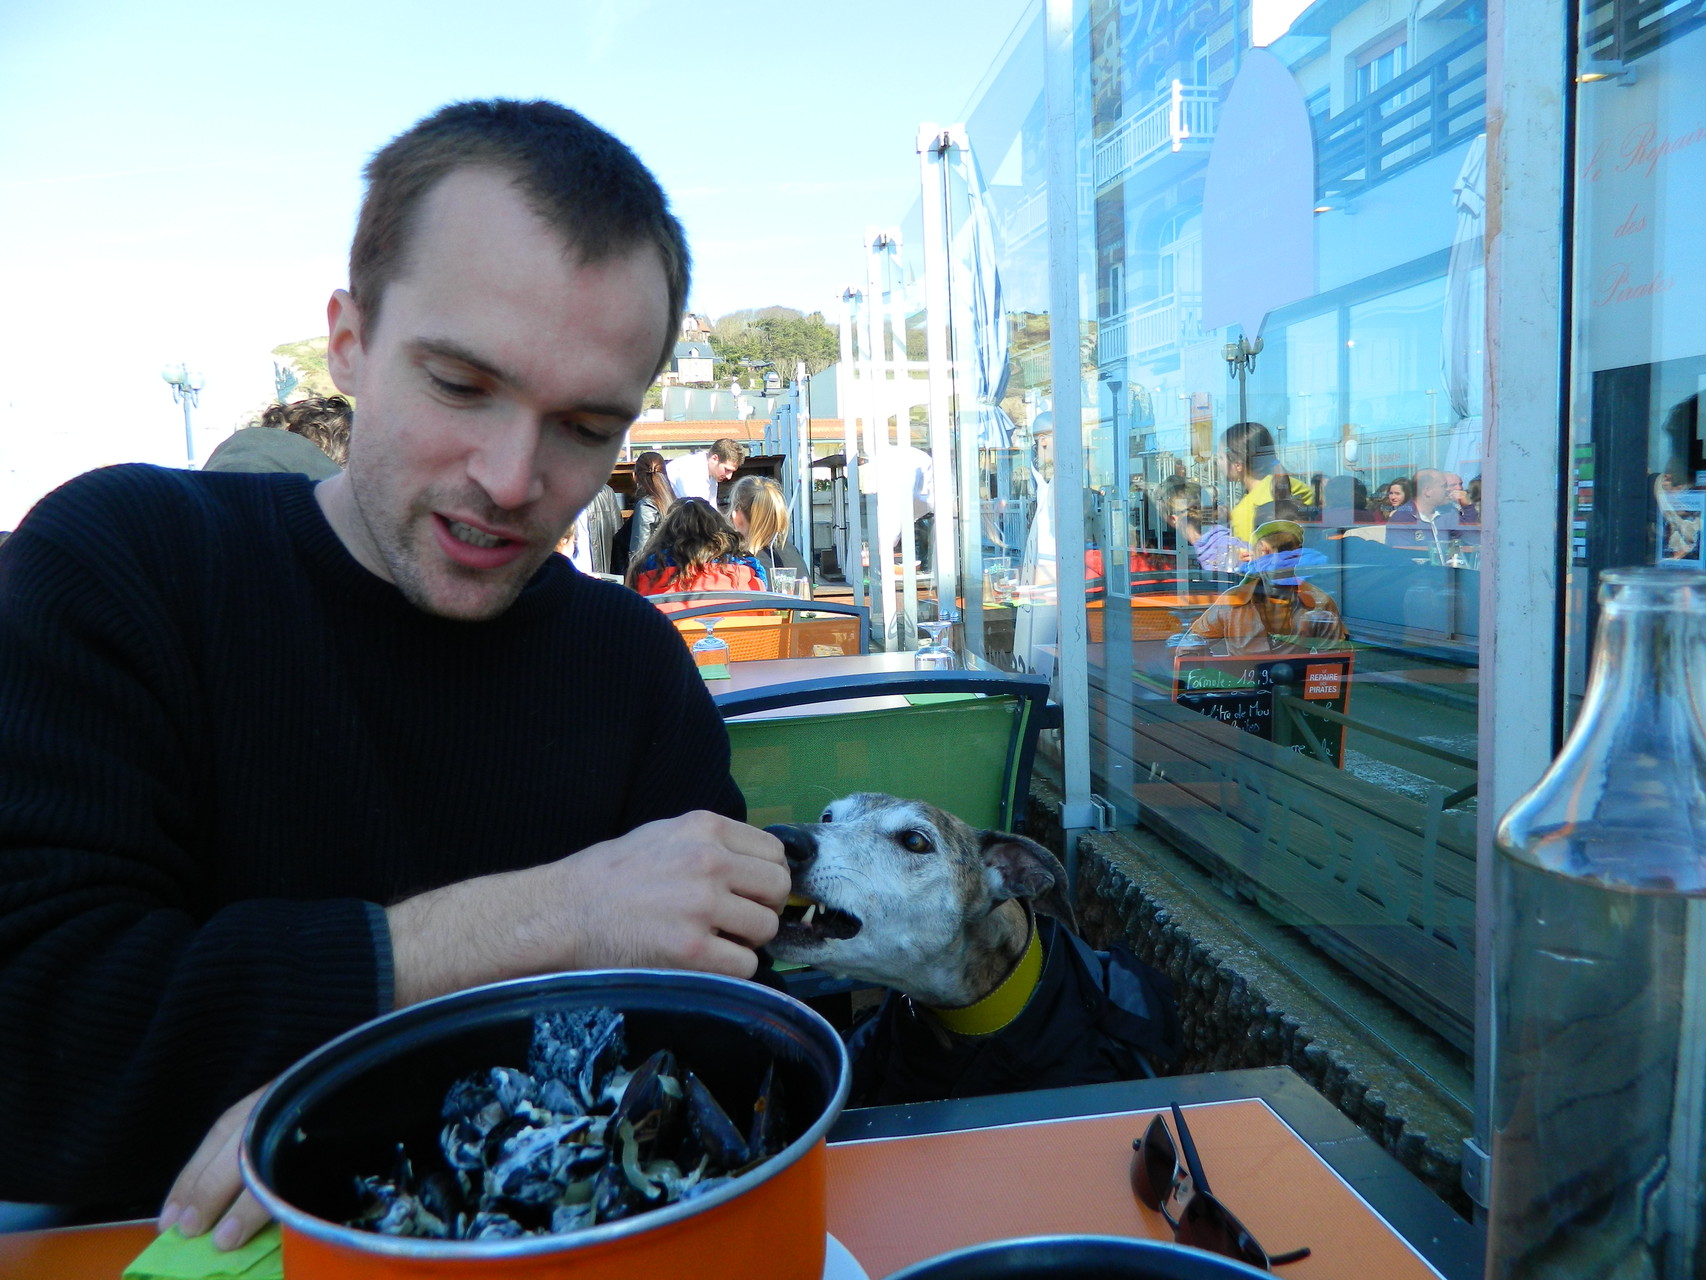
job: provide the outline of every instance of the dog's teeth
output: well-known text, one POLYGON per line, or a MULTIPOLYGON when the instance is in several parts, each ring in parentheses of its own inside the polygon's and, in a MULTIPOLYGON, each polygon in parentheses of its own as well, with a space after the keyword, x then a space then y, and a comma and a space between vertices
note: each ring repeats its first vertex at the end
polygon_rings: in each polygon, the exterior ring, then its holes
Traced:
POLYGON ((785 905, 789 906, 804 907, 811 904, 812 900, 802 895, 790 892, 785 905))
POLYGON ((802 924, 808 926, 811 924, 817 912, 818 908, 817 904, 813 902, 806 910, 802 918, 802 924))

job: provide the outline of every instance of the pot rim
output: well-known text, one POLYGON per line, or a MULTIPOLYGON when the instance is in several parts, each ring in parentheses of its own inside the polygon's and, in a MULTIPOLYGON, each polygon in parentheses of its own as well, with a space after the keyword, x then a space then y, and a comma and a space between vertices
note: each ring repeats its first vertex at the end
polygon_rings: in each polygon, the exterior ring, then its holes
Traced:
POLYGON ((725 1204, 787 1170, 823 1140, 844 1106, 850 1086, 850 1060, 841 1038, 823 1017, 798 999, 753 981, 694 971, 651 969, 600 969, 536 975, 468 988, 382 1015, 347 1031, 292 1064, 267 1088, 247 1119, 240 1148, 242 1182, 281 1227, 338 1247, 399 1258, 457 1260, 512 1258, 595 1247, 674 1225, 725 1204), (748 1015, 762 1013, 764 1005, 799 1032, 833 1049, 837 1082, 820 1115, 795 1141, 771 1158, 727 1184, 693 1199, 573 1232, 476 1241, 448 1241, 381 1235, 321 1219, 286 1201, 260 1177, 254 1149, 263 1128, 280 1129, 304 1109, 360 1073, 339 1064, 355 1050, 390 1041, 395 1053, 438 1039, 433 1029, 444 1009, 467 1005, 522 1005, 532 994, 566 986, 579 993, 609 989, 610 1001, 586 1000, 620 1007, 621 992, 700 989, 702 995, 749 1006, 748 1015))
POLYGON ((1228 1277, 1249 1276, 1261 1277, 1267 1274, 1239 1260, 1179 1243, 1148 1238, 1097 1233, 1055 1233, 984 1241, 923 1259, 894 1273, 888 1280, 909 1280, 916 1276, 926 1276, 932 1269, 978 1258, 982 1254, 1013 1253, 1028 1254, 1080 1247, 1153 1258, 1176 1258, 1182 1255, 1189 1257, 1193 1266, 1205 1267, 1216 1275, 1228 1277))

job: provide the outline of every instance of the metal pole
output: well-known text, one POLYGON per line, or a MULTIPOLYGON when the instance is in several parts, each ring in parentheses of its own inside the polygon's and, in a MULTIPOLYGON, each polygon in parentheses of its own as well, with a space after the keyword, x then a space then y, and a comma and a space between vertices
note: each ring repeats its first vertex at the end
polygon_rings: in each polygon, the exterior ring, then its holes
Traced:
MULTIPOLYGON (((870 584, 871 621, 875 637, 886 647, 888 618, 893 606, 892 558, 886 547, 879 547, 885 536, 883 480, 888 467, 887 446, 885 309, 880 255, 886 236, 873 226, 866 232, 865 358, 861 365, 865 381, 863 432, 864 449, 877 481, 874 527, 865 538, 865 574, 870 584)), ((863 507, 865 499, 862 489, 857 498, 863 507)))
POLYGON ((926 352, 929 365, 929 421, 933 475, 933 562, 938 618, 946 618, 959 596, 958 530, 962 516, 954 476, 954 378, 951 362, 950 255, 946 181, 947 172, 946 153, 952 146, 964 146, 963 126, 945 130, 929 124, 920 127, 917 142, 920 164, 925 275, 926 352))
POLYGON ((1484 509, 1490 508, 1481 545, 1481 608, 1476 938, 1475 1133, 1463 1151, 1463 1186, 1478 1207, 1488 1205, 1487 1169, 1492 1137, 1492 1067, 1495 1052, 1492 974, 1494 832, 1501 815, 1543 774, 1559 744, 1562 666, 1559 621, 1564 601, 1565 408, 1561 394, 1567 325, 1563 308, 1572 208, 1566 140, 1567 95, 1558 88, 1574 67, 1569 6, 1562 0, 1496 0, 1488 9, 1487 45, 1488 127, 1484 509), (1532 483, 1533 477, 1551 477, 1553 485, 1532 483))
POLYGON ((1076 123, 1073 45, 1076 0, 1046 0, 1045 123, 1049 236, 1050 355, 1055 446, 1056 580, 1059 655, 1056 694, 1062 708, 1063 836, 1069 874, 1076 869, 1076 832, 1097 826, 1096 808, 1092 802, 1088 744, 1087 630, 1084 570, 1084 454, 1082 437, 1080 287, 1078 255, 1078 134, 1076 123))
POLYGON ((192 425, 192 401, 186 393, 181 399, 184 420, 186 447, 186 455, 189 466, 193 468, 195 456, 192 425))
POLYGON ((866 593, 860 560, 863 542, 862 498, 859 491, 858 440, 856 416, 862 409, 862 391, 865 338, 860 336, 856 361, 854 344, 855 326, 860 318, 859 301, 863 296, 858 289, 850 287, 843 291, 844 321, 842 332, 842 360, 838 373, 838 400, 844 426, 844 474, 843 503, 845 516, 842 570, 844 579, 852 587, 855 604, 866 604, 866 593))

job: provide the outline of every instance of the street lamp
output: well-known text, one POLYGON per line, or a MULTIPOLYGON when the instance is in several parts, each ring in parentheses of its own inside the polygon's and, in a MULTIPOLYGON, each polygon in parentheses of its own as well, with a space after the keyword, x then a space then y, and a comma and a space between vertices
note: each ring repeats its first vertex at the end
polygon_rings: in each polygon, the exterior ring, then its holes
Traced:
POLYGON ((189 465, 194 466, 194 451, 191 416, 191 410, 198 404, 200 391, 206 383, 202 374, 190 371, 185 363, 180 362, 174 365, 165 365, 160 372, 163 380, 171 386, 174 400, 183 406, 187 458, 189 465))

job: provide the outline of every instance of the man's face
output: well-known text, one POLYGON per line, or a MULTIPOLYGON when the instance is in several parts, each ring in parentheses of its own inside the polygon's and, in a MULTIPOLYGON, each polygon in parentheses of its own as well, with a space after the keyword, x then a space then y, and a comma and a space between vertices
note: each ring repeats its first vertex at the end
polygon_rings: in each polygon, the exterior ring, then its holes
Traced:
POLYGON ((1445 478, 1441 473, 1434 471, 1422 471, 1417 474, 1417 499, 1419 504, 1429 507, 1436 507, 1444 501, 1446 492, 1445 478))
POLYGON ((1463 506, 1469 503, 1468 495, 1463 486, 1461 476, 1453 473, 1445 473, 1444 482, 1446 496, 1453 502, 1463 506))
POLYGON ((347 470, 315 491, 329 522, 355 558, 425 612, 472 622, 504 612, 609 475, 628 426, 638 414, 668 327, 668 289, 659 256, 649 249, 594 265, 578 264, 503 177, 487 169, 451 173, 425 198, 405 272, 386 287, 380 317, 369 326, 354 301, 342 290, 329 302, 329 368, 338 387, 359 401, 347 470))
POLYGON ((737 468, 735 463, 722 460, 714 454, 707 454, 707 467, 710 478, 719 483, 726 481, 732 477, 737 468))

